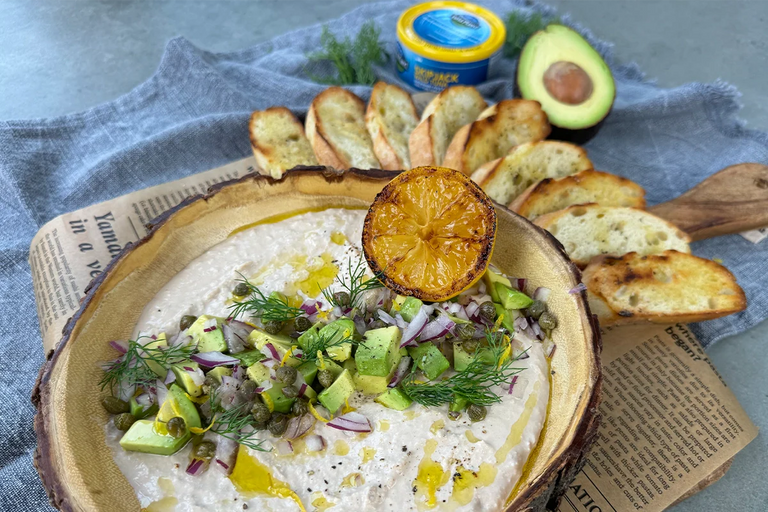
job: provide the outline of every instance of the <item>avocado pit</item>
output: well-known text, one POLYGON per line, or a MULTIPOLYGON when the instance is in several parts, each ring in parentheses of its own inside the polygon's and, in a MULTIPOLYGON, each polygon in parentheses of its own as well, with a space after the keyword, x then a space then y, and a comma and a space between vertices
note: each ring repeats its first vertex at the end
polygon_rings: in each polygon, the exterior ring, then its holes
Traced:
POLYGON ((593 83, 589 75, 585 72, 583 68, 572 62, 564 61, 558 61, 549 66, 543 76, 543 80, 544 86, 549 94, 559 102, 571 105, 578 105, 583 103, 591 97, 594 89, 593 83))

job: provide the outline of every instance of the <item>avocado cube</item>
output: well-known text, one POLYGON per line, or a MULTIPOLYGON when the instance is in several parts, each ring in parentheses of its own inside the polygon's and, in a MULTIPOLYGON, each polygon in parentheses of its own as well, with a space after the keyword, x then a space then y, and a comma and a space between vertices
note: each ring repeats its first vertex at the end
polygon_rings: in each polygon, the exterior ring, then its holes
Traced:
POLYGON ((515 309, 515 310, 527 308, 533 303, 533 300, 524 293, 506 286, 503 283, 495 282, 495 289, 499 297, 499 301, 505 309, 515 309))
POLYGON ((239 360, 241 365, 245 367, 249 367, 258 362, 266 358, 264 354, 258 350, 252 350, 250 351, 246 351, 231 355, 239 360))
POLYGON ((434 380, 450 367, 450 363, 435 345, 429 342, 425 342, 415 347, 408 348, 409 353, 416 363, 429 380, 434 380))
POLYGON ((355 385, 352 377, 348 370, 343 370, 330 387, 327 388, 318 395, 318 399, 322 405, 326 407, 334 415, 346 402, 355 390, 355 385))
POLYGON ((173 365, 172 365, 171 369, 174 373, 176 377, 176 381, 193 397, 197 397, 202 395, 202 385, 198 385, 196 384, 187 370, 189 368, 193 370, 199 369, 199 365, 191 360, 186 360, 173 365))
POLYGON ((260 363, 255 363, 255 364, 247 368, 246 373, 247 377, 254 382, 259 384, 264 382, 270 379, 270 371, 267 367, 260 363))
POLYGON ((196 321, 188 328, 187 332, 197 344, 197 350, 201 352, 218 351, 223 352, 227 351, 228 347, 225 340, 221 326, 224 320, 223 318, 206 315, 200 315, 196 321), (216 320, 215 328, 205 333, 205 324, 212 319, 216 320))
POLYGON ((377 397, 374 401, 386 407, 399 411, 407 409, 412 403, 412 399, 406 395, 403 391, 397 388, 391 388, 377 397))
MULTIPOLYGON (((158 348, 163 348, 167 347, 167 338, 165 333, 161 333, 155 337, 157 338, 144 346, 149 349, 158 348)), ((149 359, 146 361, 149 368, 157 375, 163 379, 167 373, 167 369, 157 362, 153 360, 149 359)))
POLYGON ((367 375, 384 377, 389 375, 392 369, 398 364, 401 357, 399 347, 401 333, 397 325, 378 329, 370 330, 365 333, 363 342, 358 345, 355 356, 358 372, 362 375, 367 375))
MULTIPOLYGON (((464 350, 461 344, 455 344, 453 348, 454 362, 454 370, 460 372, 466 369, 475 357, 475 353, 471 353, 464 350)), ((494 364, 494 357, 492 352, 486 348, 480 348, 477 352, 477 356, 479 361, 485 364, 494 364)))
POLYGON ((261 393, 262 398, 267 405, 272 404, 274 412, 287 413, 290 411, 292 406, 295 401, 295 398, 288 398, 282 393, 282 389, 286 386, 283 384, 274 382, 271 388, 261 393), (265 395, 268 397, 265 400, 265 395))
POLYGON ((500 302, 499 296, 495 286, 496 283, 500 283, 508 288, 512 288, 512 284, 508 278, 488 268, 483 276, 483 281, 485 282, 487 291, 491 295, 493 302, 500 302))
POLYGON ((515 310, 505 310, 501 305, 497 303, 493 303, 496 310, 497 318, 500 317, 502 318, 501 325, 505 328, 511 333, 515 333, 514 324, 514 320, 520 314, 515 310))
MULTIPOLYGON (((340 342, 346 338, 352 338, 356 331, 356 329, 353 321, 347 318, 342 318, 328 324, 319 330, 318 336, 323 339, 327 340, 329 345, 340 342)), ((348 359, 351 355, 352 342, 350 341, 335 346, 329 347, 326 351, 331 358, 338 362, 342 362, 348 359)))
MULTIPOLYGON (((266 346, 271 344, 277 354, 279 359, 282 360, 286 353, 291 349, 295 342, 292 338, 279 334, 273 335, 255 328, 249 336, 248 340, 256 349, 260 350, 266 346)), ((299 359, 292 356, 286 360, 286 364, 293 367, 298 366, 303 362, 299 359)))
POLYGON ((401 306, 400 313, 403 319, 408 322, 411 322, 421 308, 423 304, 421 300, 414 297, 407 297, 403 302, 401 306))
POLYGON ((318 369, 317 365, 312 361, 306 361, 296 368, 301 374, 307 384, 310 385, 314 382, 318 369))
POLYGON ((318 322, 309 329, 300 335, 298 339, 298 344, 304 351, 308 350, 311 343, 316 342, 318 338, 318 334, 323 325, 322 323, 318 322))
POLYGON ((159 408, 156 403, 149 406, 145 406, 140 404, 136 401, 136 397, 131 397, 129 402, 131 415, 138 419, 142 419, 155 414, 158 412, 159 408))
POLYGON ((357 367, 354 358, 351 358, 346 360, 343 364, 343 368, 348 370, 353 374, 357 371, 357 367))
POLYGON ((166 422, 175 416, 181 416, 185 421, 188 428, 194 427, 201 428, 201 422, 199 414, 193 402, 187 396, 186 392, 176 384, 172 384, 169 389, 168 395, 163 405, 158 413, 157 419, 162 422, 166 422), (172 407, 166 407, 165 403, 172 400, 172 407))
POLYGON ((454 395, 453 399, 449 405, 449 412, 460 412, 464 410, 468 403, 468 401, 464 397, 454 395))
POLYGON ((385 377, 362 375, 358 373, 353 373, 353 379, 356 389, 366 395, 377 395, 385 392, 391 379, 389 376, 385 377))
POLYGON ((303 398, 311 400, 316 400, 317 398, 317 393, 312 387, 308 385, 305 390, 303 396, 303 398))
POLYGON ((324 363, 325 369, 329 371, 333 374, 335 378, 338 378, 340 374, 344 371, 344 368, 337 363, 332 360, 328 358, 324 358, 324 363))
POLYGON ((120 440, 120 445, 126 450, 161 455, 170 455, 175 453, 185 446, 191 437, 190 432, 179 438, 175 438, 169 435, 163 435, 157 434, 154 430, 154 422, 151 420, 146 420, 140 419, 133 424, 120 440))
POLYGON ((214 378, 220 385, 222 382, 222 376, 232 376, 232 370, 226 367, 221 366, 214 368, 205 375, 214 378))

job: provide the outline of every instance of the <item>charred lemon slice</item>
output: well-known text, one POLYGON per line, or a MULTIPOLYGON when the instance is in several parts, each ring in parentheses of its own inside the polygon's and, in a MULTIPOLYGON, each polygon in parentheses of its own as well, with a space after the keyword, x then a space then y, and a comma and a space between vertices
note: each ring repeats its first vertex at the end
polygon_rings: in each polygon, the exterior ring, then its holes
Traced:
POLYGON ((478 186, 462 173, 448 168, 425 166, 415 168, 396 177, 377 195, 366 216, 363 231, 363 248, 366 259, 371 269, 387 287, 402 295, 413 296, 426 301, 442 301, 456 295, 471 285, 482 276, 490 260, 496 234, 496 214, 492 201, 478 186))

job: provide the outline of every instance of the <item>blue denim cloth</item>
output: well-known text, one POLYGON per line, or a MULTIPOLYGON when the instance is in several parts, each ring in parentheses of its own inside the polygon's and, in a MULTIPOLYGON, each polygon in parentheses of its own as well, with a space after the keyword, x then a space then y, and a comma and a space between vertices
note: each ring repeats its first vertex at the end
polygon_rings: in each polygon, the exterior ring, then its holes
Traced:
MULTIPOLYGON (((234 53, 216 54, 203 51, 181 37, 169 42, 156 74, 127 95, 88 111, 52 119, 0 122, 0 223, 3 235, 0 239, 0 389, 0 510, 29 511, 48 510, 47 499, 30 460, 36 443, 31 424, 34 410, 28 399, 43 358, 27 257, 30 242, 37 229, 54 216, 146 187, 188 176, 247 156, 251 153, 246 124, 251 111, 281 104, 302 114, 314 96, 325 88, 307 79, 306 54, 319 48, 320 26, 290 32, 269 42, 234 53)), ((597 168, 631 178, 646 188, 650 205, 671 199, 728 165, 749 161, 768 163, 768 134, 745 129, 736 117, 738 91, 724 83, 690 84, 673 89, 661 89, 645 79, 635 66, 615 64, 608 44, 595 40, 587 30, 577 26, 607 58, 617 80, 617 102, 599 134, 585 146, 597 168)), ((746 291, 750 305, 744 313, 691 326, 705 345, 753 326, 768 316, 768 278, 765 262, 768 257, 768 241, 756 246, 737 235, 694 243, 693 252, 706 258, 720 257, 746 291)), ((335 33, 353 35, 364 21, 372 18, 378 24, 391 52, 394 48, 396 19, 410 1, 365 5, 330 24, 335 33)), ((514 61, 504 60, 495 75, 479 89, 491 101, 512 97, 514 61)), ((547 9, 510 0, 481 2, 502 15, 514 9, 547 9)), ((380 79, 399 84, 392 61, 379 69, 380 79)), ((371 89, 357 86, 350 88, 366 100, 371 89)), ((328 73, 331 69, 314 66, 313 73, 328 73)))

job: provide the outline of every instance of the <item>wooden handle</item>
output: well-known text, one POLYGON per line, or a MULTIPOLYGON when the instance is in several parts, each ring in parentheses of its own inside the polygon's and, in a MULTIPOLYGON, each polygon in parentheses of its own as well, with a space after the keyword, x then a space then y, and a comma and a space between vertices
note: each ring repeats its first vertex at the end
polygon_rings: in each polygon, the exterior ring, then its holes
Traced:
POLYGON ((698 185, 675 199, 649 208, 650 212, 671 222, 689 234, 694 241, 768 226, 768 166, 756 163, 744 163, 728 167, 709 177, 698 185))

